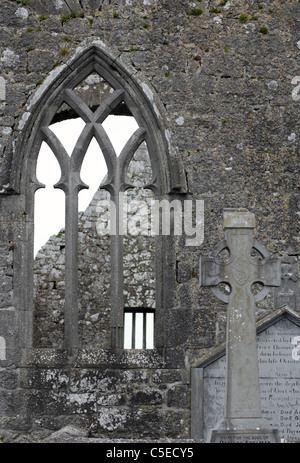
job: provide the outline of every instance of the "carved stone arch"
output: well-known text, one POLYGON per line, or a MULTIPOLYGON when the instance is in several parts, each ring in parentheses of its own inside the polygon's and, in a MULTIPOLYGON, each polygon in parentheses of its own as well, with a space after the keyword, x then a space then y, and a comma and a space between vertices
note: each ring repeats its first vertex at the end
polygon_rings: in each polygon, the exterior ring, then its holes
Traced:
POLYGON ((160 194, 183 193, 187 192, 186 180, 181 161, 177 152, 171 141, 171 134, 166 122, 167 118, 159 99, 148 83, 141 81, 136 75, 136 71, 123 64, 120 59, 112 56, 102 47, 97 42, 76 54, 74 58, 51 73, 31 98, 26 107, 20 123, 23 128, 16 142, 16 148, 12 163, 10 178, 10 185, 12 190, 17 193, 26 191, 26 177, 32 169, 32 162, 35 163, 35 157, 43 138, 38 133, 41 126, 50 123, 60 102, 63 102, 64 90, 73 88, 93 71, 97 72, 104 78, 116 89, 122 89, 124 93, 124 100, 131 113, 139 125, 147 130, 146 137, 150 157, 157 175, 158 189, 160 194))
MULTIPOLYGON (((45 81, 29 102, 22 120, 24 127, 17 142, 11 173, 11 185, 15 192, 25 196, 25 210, 27 218, 25 236, 20 251, 21 264, 16 279, 19 289, 21 309, 30 314, 33 310, 33 251, 34 191, 42 186, 36 178, 36 164, 42 142, 46 141, 54 152, 62 171, 62 177, 56 186, 69 193, 70 184, 63 173, 72 172, 62 148, 48 128, 61 105, 67 101, 85 121, 89 140, 94 136, 100 145, 103 140, 99 127, 114 105, 123 100, 140 128, 130 138, 119 157, 119 162, 112 162, 112 167, 108 166, 108 190, 112 193, 119 191, 125 181, 125 169, 134 151, 142 141, 146 142, 152 167, 153 175, 150 187, 159 196, 171 193, 186 193, 185 174, 174 149, 173 151, 165 120, 155 94, 145 82, 138 81, 135 70, 130 70, 121 63, 120 59, 112 57, 101 46, 93 44, 78 52, 72 60, 51 74, 45 81), (73 89, 93 72, 97 73, 111 85, 114 91, 111 96, 94 112, 76 98, 73 89), (119 184, 115 183, 116 169, 119 169, 119 184)), ((74 288, 78 287, 75 245, 76 235, 69 229, 69 242, 66 223, 66 257, 66 286, 69 286, 69 300, 65 305, 65 323, 69 328, 65 329, 65 346, 71 352, 74 348, 78 348, 78 335, 75 328, 78 322, 74 308, 77 304, 74 288)), ((123 324, 123 308, 120 300, 121 286, 120 279, 112 280, 112 292, 115 296, 115 306, 112 315, 112 347, 121 347, 123 324)), ((162 283, 164 271, 163 256, 171 246, 162 241, 158 243, 159 264, 156 264, 159 284, 158 308, 162 305, 167 293, 162 283)), ((115 269, 119 268, 121 260, 118 249, 123 248, 114 236, 111 258, 115 269)), ((32 345, 32 324, 30 315, 26 324, 28 332, 24 337, 28 346, 32 345)), ((110 152, 109 156, 116 158, 111 144, 108 139, 101 148, 110 152)), ((68 206, 73 209, 72 214, 76 216, 77 199, 68 206)), ((84 187, 77 176, 77 189, 84 187)), ((73 151, 74 159, 79 160, 81 155, 73 151)), ((83 140, 83 151, 87 148, 88 142, 83 140)), ((161 339, 158 344, 162 345, 161 339)))

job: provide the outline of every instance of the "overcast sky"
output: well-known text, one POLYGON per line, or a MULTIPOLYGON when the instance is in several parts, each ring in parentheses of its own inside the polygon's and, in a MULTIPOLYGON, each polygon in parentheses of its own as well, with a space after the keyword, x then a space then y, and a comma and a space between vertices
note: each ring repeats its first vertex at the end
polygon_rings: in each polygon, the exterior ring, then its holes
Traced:
MULTIPOLYGON (((46 188, 40 189, 36 192, 35 201, 35 254, 46 243, 50 236, 57 234, 64 226, 65 203, 63 190, 58 189, 54 189, 53 186, 60 178, 60 169, 57 161, 54 155, 46 143, 43 143, 41 149, 38 160, 37 169, 37 177, 40 182, 46 184, 46 188)), ((82 190, 79 194, 79 211, 85 211, 106 173, 106 165, 101 151, 95 139, 93 139, 86 154, 81 171, 81 177, 84 182, 89 185, 89 190, 82 190)), ((126 142, 132 134, 138 127, 134 118, 126 116, 109 116, 103 124, 103 126, 109 136, 117 154, 118 155, 126 142)), ((68 120, 52 125, 51 129, 58 137, 63 144, 69 155, 70 155, 84 126, 82 119, 68 120)))

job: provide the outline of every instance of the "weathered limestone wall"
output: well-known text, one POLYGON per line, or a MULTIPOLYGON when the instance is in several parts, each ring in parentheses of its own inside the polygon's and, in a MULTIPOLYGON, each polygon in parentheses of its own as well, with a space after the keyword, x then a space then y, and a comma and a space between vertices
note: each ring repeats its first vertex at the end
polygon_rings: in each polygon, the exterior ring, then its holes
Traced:
MULTIPOLYGON (((222 212, 225 207, 245 207, 256 215, 258 240, 285 262, 299 263, 299 105, 300 45, 299 28, 300 4, 297 0, 248 1, 128 0, 2 0, 0 20, 0 237, 0 336, 5 338, 6 346, 0 353, 0 408, 2 412, 0 427, 22 431, 40 428, 57 429, 71 421, 87 426, 96 434, 114 436, 164 435, 170 437, 190 437, 190 364, 224 340, 226 306, 212 297, 209 289, 198 287, 198 262, 200 254, 206 255, 222 237, 222 212), (182 159, 189 192, 205 201, 205 236, 202 246, 188 247, 181 238, 176 241, 176 254, 167 256, 165 263, 174 292, 168 296, 164 330, 165 346, 159 351, 113 354, 109 349, 104 327, 109 325, 108 313, 103 322, 104 331, 97 331, 94 338, 96 352, 81 351, 76 358, 68 359, 63 351, 51 349, 23 351, 22 323, 30 323, 30 317, 17 310, 24 296, 17 291, 13 279, 19 276, 20 244, 29 239, 25 234, 25 207, 21 195, 11 194, 10 175, 16 140, 28 118, 26 103, 41 89, 48 75, 58 72, 61 64, 68 63, 79 47, 83 48, 95 40, 134 71, 133 77, 144 83, 148 96, 155 92, 166 112, 172 145, 182 159)), ((56 310, 49 316, 45 302, 44 314, 59 338, 61 331, 59 316, 61 309, 58 298, 56 310)), ((97 317, 92 305, 87 303, 84 311, 92 330, 86 333, 86 342, 90 339, 97 317)), ((259 318, 273 310, 273 292, 257 309, 259 318)), ((51 279, 39 282, 49 286, 55 280, 53 266, 51 279)), ((52 240, 53 247, 61 246, 58 238, 52 240)), ((87 274, 81 283, 89 284, 87 274)), ((58 344, 55 334, 54 347, 58 344)))

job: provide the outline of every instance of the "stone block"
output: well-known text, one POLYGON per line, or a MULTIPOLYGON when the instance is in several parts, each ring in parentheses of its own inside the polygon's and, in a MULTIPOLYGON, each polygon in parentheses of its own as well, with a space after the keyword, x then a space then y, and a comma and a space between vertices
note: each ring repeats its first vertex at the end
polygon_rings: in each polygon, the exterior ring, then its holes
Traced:
POLYGON ((129 399, 129 403, 134 406, 137 405, 161 405, 163 402, 163 396, 162 392, 151 387, 147 385, 142 388, 144 389, 136 389, 132 391, 131 396, 129 399))

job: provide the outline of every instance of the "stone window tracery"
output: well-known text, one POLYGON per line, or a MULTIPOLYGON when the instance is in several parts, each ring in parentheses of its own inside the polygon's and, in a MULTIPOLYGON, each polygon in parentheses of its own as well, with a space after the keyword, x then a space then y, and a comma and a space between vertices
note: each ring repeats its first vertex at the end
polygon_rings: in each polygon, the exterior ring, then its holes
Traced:
MULTIPOLYGON (((155 313, 155 347, 164 346, 164 330, 165 306, 171 303, 172 293, 170 273, 165 271, 167 265, 172 273, 173 244, 171 237, 153 236, 138 216, 135 201, 137 197, 147 210, 153 198, 167 198, 186 192, 185 175, 176 154, 171 147, 170 136, 160 112, 154 100, 154 95, 148 85, 134 80, 135 70, 128 71, 119 59, 113 58, 97 44, 82 50, 65 66, 44 82, 28 104, 23 119, 23 128, 16 143, 16 151, 11 170, 11 189, 24 197, 24 211, 26 217, 23 234, 18 247, 20 266, 15 268, 16 302, 24 315, 25 327, 23 338, 25 346, 35 346, 35 339, 43 340, 40 330, 47 318, 51 327, 50 334, 62 330, 63 345, 70 352, 80 347, 123 348, 124 311, 155 313), (58 252, 56 263, 48 268, 47 284, 57 305, 51 310, 46 297, 41 299, 44 305, 40 309, 44 320, 37 320, 34 308, 34 238, 33 234, 35 193, 43 187, 36 169, 41 145, 48 146, 60 168, 60 176, 55 185, 55 189, 62 191, 65 197, 65 228, 47 242, 58 252), (87 187, 81 171, 91 143, 96 143, 104 158, 107 168, 107 175, 84 213, 78 214, 78 197, 87 187), (137 125, 118 154, 104 125, 110 115, 131 116, 137 125), (70 118, 79 118, 84 122, 79 134, 74 134, 73 149, 70 155, 52 129, 52 124, 70 118), (118 232, 110 235, 108 240, 99 238, 101 223, 98 211, 99 200, 110 200, 116 210, 114 227, 118 232), (119 231, 122 223, 122 199, 126 204, 131 230, 140 230, 139 234, 132 233, 131 239, 119 231), (90 267, 98 278, 90 280, 90 272, 84 265, 83 252, 95 258, 90 267), (88 227, 93 246, 89 248, 81 239, 88 227), (96 218, 97 226, 89 227, 86 221, 86 213, 96 218), (97 319, 101 319, 97 331, 89 329, 97 319), (86 290, 93 290, 93 300, 84 294, 86 290), (101 246, 103 251, 100 259, 94 251, 101 246), (63 281, 57 278, 58 269, 64 276, 63 281), (61 299, 57 292, 64 292, 64 307, 61 299), (148 262, 150 248, 152 261, 148 262), (151 273, 144 270, 147 265, 151 273), (143 240, 149 240, 146 247, 143 240), (94 337, 92 346, 91 333, 94 337)), ((61 343, 51 339, 51 347, 62 347, 61 343)))
MULTIPOLYGON (((110 311, 112 345, 118 348, 123 347, 124 307, 150 305, 152 312, 155 308, 155 276, 153 255, 154 249, 148 228, 146 234, 136 226, 136 211, 132 207, 135 202, 138 208, 142 203, 149 206, 151 199, 150 189, 154 187, 152 168, 147 146, 147 129, 137 124, 135 129, 118 154, 104 126, 105 121, 113 112, 131 114, 126 104, 126 91, 121 88, 114 88, 101 76, 99 67, 95 65, 93 71, 73 87, 64 89, 60 98, 60 105, 49 124, 42 124, 40 131, 41 140, 50 149, 59 165, 61 176, 53 188, 63 190, 65 198, 65 227, 56 237, 56 243, 59 247, 58 257, 63 265, 53 264, 47 276, 48 284, 54 295, 48 299, 40 288, 39 276, 36 280, 36 337, 41 339, 42 324, 38 323, 41 300, 46 305, 43 310, 45 320, 49 313, 49 301, 53 303, 52 325, 64 325, 64 345, 69 350, 77 348, 85 336, 87 345, 91 337, 85 331, 89 323, 87 319, 94 320, 100 317, 99 309, 110 311), (78 200, 80 191, 88 188, 82 177, 82 169, 91 141, 96 142, 102 153, 106 166, 106 174, 104 178, 99 174, 100 189, 96 193, 89 207, 97 221, 90 224, 94 238, 106 250, 101 254, 104 261, 88 274, 86 264, 81 259, 84 254, 90 252, 94 253, 78 236, 86 231, 82 229, 83 224, 78 221, 78 200), (79 132, 72 135, 72 147, 67 151, 65 141, 56 135, 52 122, 61 119, 65 113, 82 120, 82 127, 79 132), (99 232, 99 210, 109 196, 110 204, 114 205, 115 223, 110 222, 109 247, 107 236, 99 232), (99 84, 103 92, 99 102, 95 101, 95 94, 86 95, 84 89, 87 82, 99 84), (93 285, 93 292, 98 294, 99 302, 90 300, 84 292, 93 285), (126 206, 127 231, 121 221, 121 209, 123 211, 126 206), (103 271, 110 274, 110 300, 108 303, 107 276, 102 275, 103 271), (97 273, 98 281, 89 274, 93 271, 97 273), (101 305, 104 298, 107 309, 101 305), (107 191, 110 195, 105 197, 103 190, 107 191), (148 192, 144 188, 150 185, 148 192), (63 308, 63 323, 61 316, 63 308)), ((36 175, 36 190, 43 187, 36 175)), ((91 259, 90 263, 96 265, 95 260, 91 259)), ((101 344, 101 333, 97 338, 101 344)))

